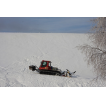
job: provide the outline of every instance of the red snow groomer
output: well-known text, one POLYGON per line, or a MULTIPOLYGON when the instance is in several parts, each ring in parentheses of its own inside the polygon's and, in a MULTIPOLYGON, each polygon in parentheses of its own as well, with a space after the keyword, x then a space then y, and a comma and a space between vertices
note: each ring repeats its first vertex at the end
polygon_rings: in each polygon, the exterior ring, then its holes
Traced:
POLYGON ((51 61, 42 60, 41 63, 40 67, 38 69, 38 67, 33 65, 29 66, 29 69, 33 71, 35 71, 35 70, 39 72, 40 74, 44 74, 55 75, 59 75, 60 76, 62 72, 61 71, 61 70, 56 67, 51 66, 51 61))
POLYGON ((61 69, 59 69, 56 67, 51 66, 51 61, 42 60, 41 63, 40 67, 38 68, 37 66, 33 65, 29 66, 29 69, 33 71, 35 71, 35 70, 39 72, 41 74, 55 75, 62 76, 68 76, 66 75, 71 76, 77 71, 75 71, 71 73, 70 72, 67 68, 66 70, 68 71, 63 71, 62 73, 61 69))

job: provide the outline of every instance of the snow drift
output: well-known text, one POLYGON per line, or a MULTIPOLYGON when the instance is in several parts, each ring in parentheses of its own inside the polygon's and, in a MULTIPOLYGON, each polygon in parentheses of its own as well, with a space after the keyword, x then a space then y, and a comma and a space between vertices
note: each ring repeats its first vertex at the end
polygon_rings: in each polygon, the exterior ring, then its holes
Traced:
POLYGON ((100 80, 98 83, 94 82, 92 82, 93 78, 95 78, 92 67, 88 66, 86 61, 84 61, 85 55, 75 47, 83 44, 87 44, 91 43, 88 40, 88 36, 87 34, 83 34, 63 33, 0 33, 0 86, 3 87, 23 87, 21 86, 30 87, 57 87, 67 87, 88 86, 106 86, 105 82, 104 85, 100 80), (48 75, 41 75, 36 72, 37 71, 33 72, 29 69, 29 65, 35 65, 39 66, 41 61, 42 60, 48 60, 52 61, 52 65, 59 68, 64 71, 68 69, 71 71, 76 71, 76 75, 71 78, 63 77, 48 75))

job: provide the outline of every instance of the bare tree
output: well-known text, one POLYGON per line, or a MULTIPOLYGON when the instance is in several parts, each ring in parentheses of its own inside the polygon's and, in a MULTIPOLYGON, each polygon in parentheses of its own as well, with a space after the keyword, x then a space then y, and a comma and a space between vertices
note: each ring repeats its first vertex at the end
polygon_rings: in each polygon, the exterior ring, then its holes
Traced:
POLYGON ((95 72, 97 76, 96 79, 100 78, 102 79, 106 79, 106 17, 100 17, 92 20, 95 24, 95 26, 90 30, 93 30, 93 32, 89 37, 90 40, 92 40, 94 47, 93 47, 89 45, 87 45, 79 46, 79 49, 81 49, 83 53, 84 52, 86 55, 88 64, 91 65, 93 65, 94 69, 94 73, 95 72))

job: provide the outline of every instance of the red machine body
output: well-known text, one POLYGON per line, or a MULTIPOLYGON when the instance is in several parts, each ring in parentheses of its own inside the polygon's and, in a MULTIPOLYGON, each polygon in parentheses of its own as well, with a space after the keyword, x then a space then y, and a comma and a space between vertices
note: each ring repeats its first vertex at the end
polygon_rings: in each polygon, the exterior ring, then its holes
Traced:
POLYGON ((41 66, 40 64, 39 70, 52 70, 51 61, 47 61, 43 60, 41 62, 41 66))

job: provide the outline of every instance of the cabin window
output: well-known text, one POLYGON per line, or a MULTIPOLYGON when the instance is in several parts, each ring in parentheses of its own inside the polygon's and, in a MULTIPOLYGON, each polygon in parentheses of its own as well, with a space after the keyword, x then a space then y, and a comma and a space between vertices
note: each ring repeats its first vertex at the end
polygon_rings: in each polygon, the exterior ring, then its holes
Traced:
POLYGON ((42 62, 42 67, 46 67, 47 66, 47 62, 42 62))

